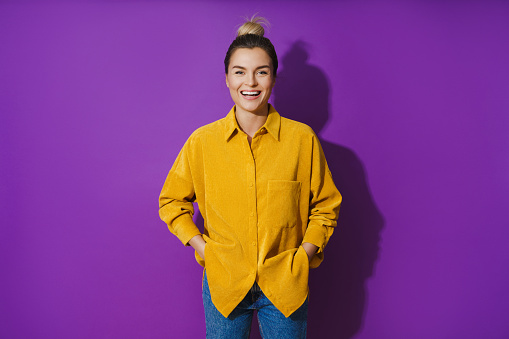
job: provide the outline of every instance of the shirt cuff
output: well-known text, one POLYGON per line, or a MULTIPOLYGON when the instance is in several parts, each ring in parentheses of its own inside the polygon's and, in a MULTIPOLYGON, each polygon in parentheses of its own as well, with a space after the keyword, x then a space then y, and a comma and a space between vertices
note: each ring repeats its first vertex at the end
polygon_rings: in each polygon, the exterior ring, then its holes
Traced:
POLYGON ((193 237, 197 235, 201 235, 200 230, 196 226, 191 217, 188 215, 180 218, 183 220, 175 227, 176 235, 182 243, 186 246, 190 246, 189 242, 193 237))
POLYGON ((308 226, 302 242, 307 242, 312 244, 318 247, 316 254, 323 252, 324 245, 325 243, 326 231, 323 226, 310 223, 308 226))

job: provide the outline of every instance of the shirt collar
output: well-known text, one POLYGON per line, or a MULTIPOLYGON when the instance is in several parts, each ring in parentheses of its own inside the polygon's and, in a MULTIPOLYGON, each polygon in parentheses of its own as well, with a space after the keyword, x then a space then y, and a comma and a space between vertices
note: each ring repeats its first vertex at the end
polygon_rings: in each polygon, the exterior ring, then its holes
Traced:
MULTIPOLYGON (((279 114, 271 104, 269 104, 269 111, 266 122, 263 126, 278 142, 279 140, 279 136, 281 116, 279 114)), ((225 140, 228 142, 235 133, 241 130, 236 119, 235 114, 235 106, 230 110, 230 111, 225 118, 225 140)))

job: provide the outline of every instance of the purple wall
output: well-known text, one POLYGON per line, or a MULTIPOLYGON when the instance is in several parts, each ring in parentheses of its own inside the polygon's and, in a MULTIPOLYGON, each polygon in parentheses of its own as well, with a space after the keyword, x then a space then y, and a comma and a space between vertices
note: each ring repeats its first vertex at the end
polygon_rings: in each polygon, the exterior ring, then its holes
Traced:
POLYGON ((507 215, 509 187, 509 4, 504 1, 476 1, 270 2, 231 2, 97 1, 36 3, 5 1, 0 4, 0 70, 1 262, 0 336, 7 338, 203 338, 205 330, 201 296, 201 271, 190 248, 184 248, 158 217, 157 198, 166 175, 185 140, 195 128, 225 116, 233 104, 224 83, 222 59, 242 17, 258 12, 273 23, 269 33, 282 63, 272 102, 283 116, 309 123, 321 137, 333 175, 344 198, 339 227, 328 246, 323 266, 311 272, 309 338, 417 339, 422 338, 509 338, 509 224, 507 215))

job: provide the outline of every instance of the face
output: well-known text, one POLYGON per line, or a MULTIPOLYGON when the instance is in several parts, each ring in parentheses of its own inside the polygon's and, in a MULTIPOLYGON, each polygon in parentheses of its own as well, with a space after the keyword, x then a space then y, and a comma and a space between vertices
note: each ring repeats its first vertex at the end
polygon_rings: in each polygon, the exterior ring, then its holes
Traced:
POLYGON ((237 49, 230 58, 230 62, 226 76, 226 84, 230 91, 231 96, 236 105, 237 111, 241 111, 248 112, 259 115, 267 115, 268 111, 268 103, 275 81, 273 74, 271 59, 263 49, 257 47, 252 49, 244 48, 237 49))

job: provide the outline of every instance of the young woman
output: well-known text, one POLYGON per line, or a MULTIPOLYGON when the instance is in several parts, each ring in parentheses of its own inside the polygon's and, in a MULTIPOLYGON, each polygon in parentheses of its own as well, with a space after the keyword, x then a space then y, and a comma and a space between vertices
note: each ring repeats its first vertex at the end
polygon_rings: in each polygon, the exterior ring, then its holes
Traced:
POLYGON ((237 37, 229 47, 224 61, 227 87, 235 104, 226 117, 199 128, 193 132, 182 148, 165 181, 159 200, 161 218, 184 245, 194 247, 196 260, 204 267, 202 296, 205 310, 207 338, 248 338, 254 309, 257 310, 260 332, 264 338, 305 338, 307 325, 308 279, 309 268, 318 267, 323 260, 323 250, 334 230, 342 198, 334 184, 317 136, 307 125, 282 117, 268 101, 276 81, 278 62, 274 46, 264 35, 261 18, 253 18, 239 28, 237 37), (192 221, 193 201, 197 202, 204 221, 203 235, 192 221))

